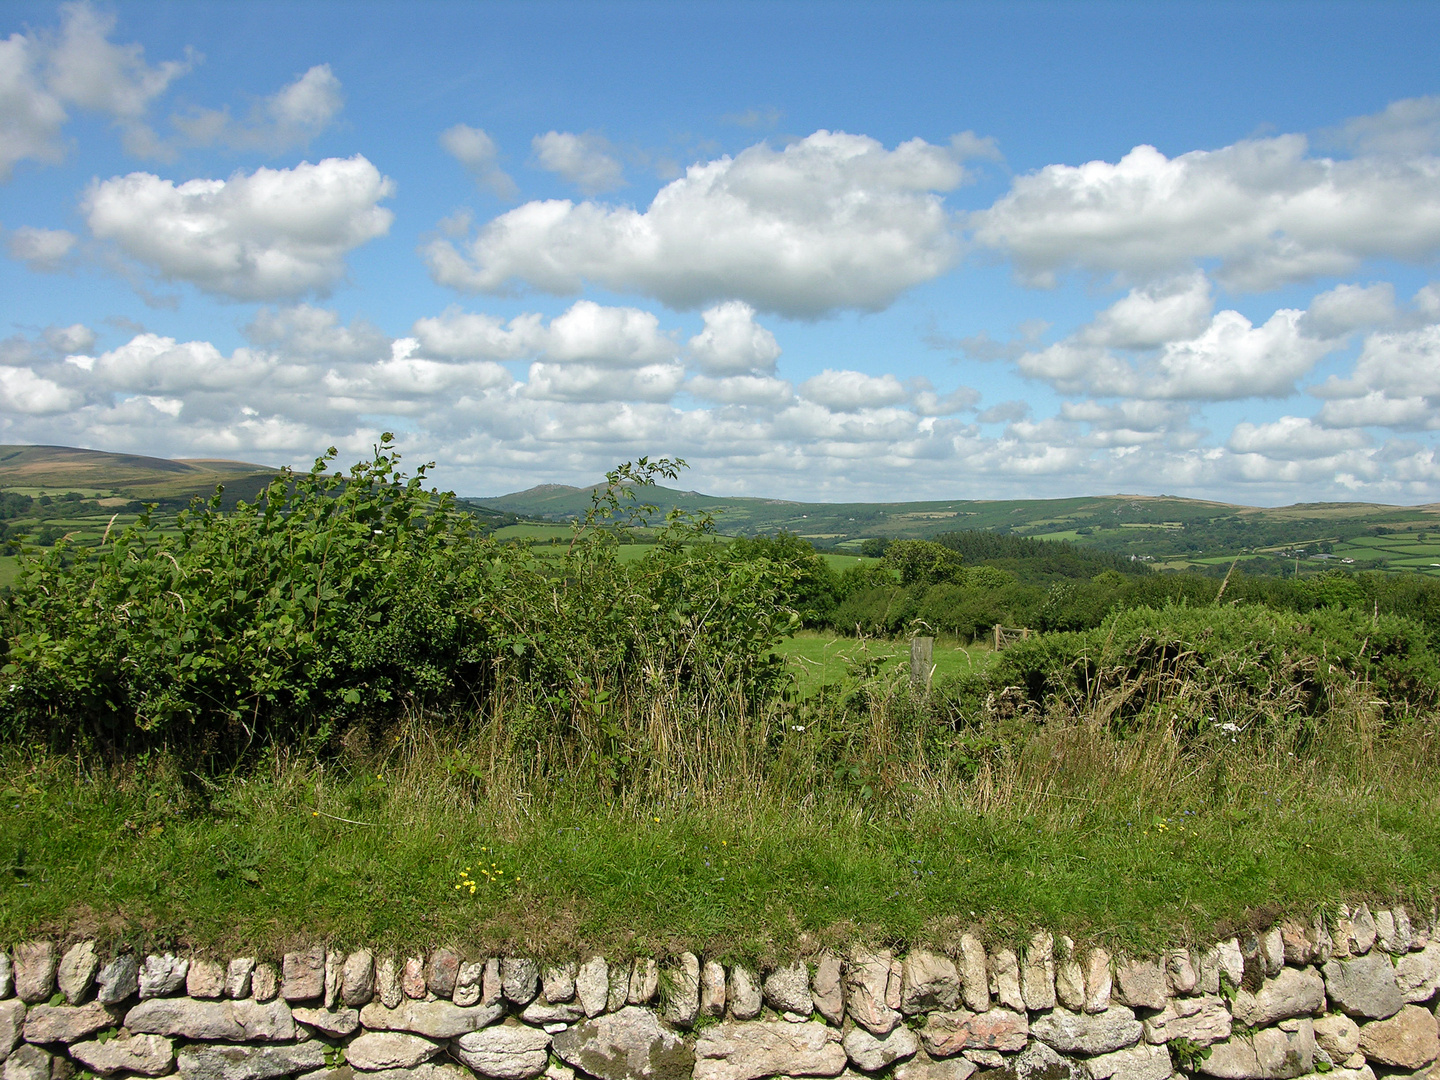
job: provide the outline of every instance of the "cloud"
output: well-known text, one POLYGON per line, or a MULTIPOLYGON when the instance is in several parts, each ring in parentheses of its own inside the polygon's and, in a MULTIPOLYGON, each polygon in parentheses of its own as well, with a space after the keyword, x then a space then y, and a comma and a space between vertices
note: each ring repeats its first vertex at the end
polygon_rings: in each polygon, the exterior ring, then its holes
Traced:
POLYGON ((1381 112, 1350 119, 1338 128, 1322 133, 1328 141, 1366 155, 1388 155, 1408 157, 1434 153, 1440 146, 1440 96, 1432 95, 1393 101, 1381 112))
POLYGON ((979 159, 1000 162, 1005 160, 994 137, 989 136, 983 137, 977 136, 975 132, 968 130, 952 136, 950 140, 950 148, 957 160, 979 159))
POLYGON ((574 184, 583 194, 591 195, 610 191, 625 185, 623 169, 608 141, 597 133, 589 132, 581 134, 564 133, 553 130, 543 135, 536 135, 532 141, 532 149, 541 168, 559 175, 574 184))
POLYGON ((417 320, 412 329, 421 350, 427 355, 453 359, 510 360, 532 358, 556 364, 582 363, 611 368, 636 368, 675 359, 680 349, 671 335, 662 331, 656 315, 633 307, 605 306, 583 299, 546 324, 540 314, 526 313, 505 322, 490 315, 466 313, 452 306, 439 316, 417 320))
POLYGON ((609 289, 641 293, 679 310, 738 298, 758 310, 811 319, 841 309, 881 310, 912 285, 932 279, 952 267, 959 247, 939 194, 960 184, 964 172, 947 151, 915 138, 890 151, 868 137, 821 131, 777 151, 762 142, 736 155, 689 167, 685 176, 665 186, 643 213, 627 206, 560 200, 527 203, 492 220, 459 250, 449 239, 435 238, 421 249, 435 281, 466 292, 500 292, 522 285, 557 294, 577 293, 587 281, 609 289))
POLYGON ((1357 329, 1387 324, 1395 318, 1397 313, 1393 286, 1386 281, 1368 286, 1344 284, 1317 295, 1312 299, 1302 322, 1302 327, 1307 334, 1322 338, 1339 338, 1357 329))
POLYGON ((1329 427, 1377 426, 1406 430, 1432 430, 1440 428, 1440 324, 1410 330, 1373 333, 1367 337, 1349 379, 1332 377, 1311 392, 1326 400, 1318 416, 1319 422, 1329 427))
POLYGON ((23 226, 12 231, 7 241, 7 250, 10 257, 25 262, 28 268, 34 272, 51 273, 57 272, 64 268, 77 243, 77 237, 65 230, 55 230, 23 226))
POLYGON ((252 343, 308 359, 352 361, 380 358, 389 354, 392 340, 378 328, 363 320, 346 325, 341 324, 338 313, 332 310, 303 304, 277 310, 262 307, 245 329, 246 336, 252 343))
POLYGON ((539 363, 530 366, 525 394, 540 400, 598 402, 621 401, 668 402, 679 390, 684 380, 684 368, 678 363, 647 364, 641 367, 618 371, 611 366, 592 363, 539 363))
POLYGON ((1286 415, 1272 422, 1260 424, 1242 422, 1234 428, 1227 444, 1228 449, 1241 454, 1257 454, 1273 460, 1290 461, 1330 458, 1342 452, 1366 446, 1371 442, 1362 432, 1351 429, 1332 429, 1321 426, 1306 418, 1286 415))
POLYGON ((685 385, 691 394, 700 399, 725 404, 777 408, 790 404, 794 399, 794 388, 790 382, 767 375, 741 374, 717 378, 704 375, 695 376, 685 385))
POLYGON ((743 301, 728 301, 705 310, 702 314, 705 328, 688 342, 690 356, 697 368, 708 375, 731 375, 755 372, 762 374, 772 372, 782 351, 773 334, 754 321, 755 309, 743 301))
POLYGON ((282 170, 261 168, 250 174, 236 173, 227 180, 192 180, 178 185, 145 172, 91 183, 81 207, 93 236, 114 243, 119 251, 162 280, 187 282, 208 293, 236 300, 272 300, 328 291, 345 274, 345 256, 350 250, 387 233, 394 215, 377 203, 393 194, 394 184, 360 155, 347 159, 331 158, 282 170))
POLYGON ((1019 400, 1009 400, 992 406, 978 413, 975 419, 979 422, 989 424, 1002 423, 1007 423, 1023 419, 1030 415, 1032 407, 1029 403, 1019 400))
POLYGON ((457 123, 440 134, 440 145, 467 169, 479 185, 489 190, 498 198, 509 201, 519 193, 514 180, 499 167, 499 153, 495 142, 484 130, 457 123))
POLYGON ((825 369, 821 373, 802 382, 799 387, 799 395, 807 400, 834 410, 845 412, 878 408, 906 401, 911 395, 894 375, 871 376, 855 371, 825 369))
POLYGON ((135 153, 150 153, 157 140, 143 119, 152 101, 195 64, 195 57, 149 65, 139 44, 117 45, 108 40, 116 22, 114 15, 103 15, 86 3, 62 4, 60 31, 43 31, 30 35, 16 33, 0 42, 0 181, 8 180, 16 163, 29 159, 53 165, 63 159, 65 149, 59 135, 68 118, 67 105, 109 115, 120 128, 127 149, 135 153))
POLYGON ((1096 160, 1080 166, 1052 165, 1015 179, 1009 193, 969 219, 978 243, 1009 255, 1022 277, 1032 285, 1053 286, 1059 273, 1073 269, 1142 283, 1186 271, 1199 260, 1217 260, 1216 277, 1229 290, 1261 291, 1319 276, 1347 274, 1370 257, 1424 262, 1440 251, 1440 163, 1430 157, 1333 159, 1309 156, 1304 136, 1285 135, 1167 158, 1152 146, 1139 145, 1115 164, 1096 160))
POLYGON ((235 121, 227 109, 198 109, 172 118, 172 123, 193 143, 204 146, 219 144, 240 150, 258 150, 274 153, 305 146, 326 129, 343 107, 342 86, 327 63, 312 67, 274 94, 256 103, 245 121, 235 121))
POLYGON ((1335 336, 1321 336, 1342 310, 1375 309, 1374 296, 1357 303, 1352 297, 1321 294, 1321 318, 1312 321, 1300 310, 1280 309, 1259 327, 1237 311, 1225 310, 1211 315, 1208 287, 1201 277, 1134 290, 1063 341, 1018 357, 1017 368, 1022 374, 1048 382, 1061 393, 1160 400, 1222 401, 1259 397, 1284 397, 1295 392, 1296 381, 1313 369, 1317 361, 1343 344, 1335 336), (1143 354, 1134 360, 1114 354, 1113 347, 1143 354))

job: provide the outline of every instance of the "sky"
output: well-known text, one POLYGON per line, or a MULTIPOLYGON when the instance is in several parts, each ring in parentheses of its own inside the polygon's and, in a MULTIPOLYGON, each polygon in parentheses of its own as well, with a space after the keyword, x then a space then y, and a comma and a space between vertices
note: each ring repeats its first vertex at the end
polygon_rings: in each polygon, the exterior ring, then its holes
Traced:
POLYGON ((683 486, 711 493, 822 501, 1172 494, 1260 506, 1330 500, 1440 502, 1440 3, 923 3, 443 2, 9 3, 0 13, 0 441, 305 467, 332 445, 348 464, 391 430, 409 468, 434 460, 433 479, 463 495, 499 494, 543 483, 588 483, 638 455, 685 458, 683 486))

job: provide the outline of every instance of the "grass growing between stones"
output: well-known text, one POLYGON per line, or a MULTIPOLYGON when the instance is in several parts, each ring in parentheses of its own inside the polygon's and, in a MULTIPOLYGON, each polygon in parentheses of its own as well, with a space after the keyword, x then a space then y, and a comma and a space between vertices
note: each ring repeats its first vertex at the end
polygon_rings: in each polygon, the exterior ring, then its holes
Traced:
POLYGON ((1085 939, 1135 948, 1203 936, 1264 911, 1304 911, 1362 897, 1429 903, 1440 887, 1440 773, 1434 720, 1412 720, 1381 733, 1360 699, 1303 746, 1219 734, 1181 741, 1162 712, 1120 734, 1086 715, 1000 723, 971 735, 971 757, 935 762, 922 741, 873 708, 853 731, 838 774, 826 731, 683 725, 659 710, 624 733, 627 746, 647 740, 647 767, 615 779, 614 767, 577 757, 573 770, 536 773, 518 721, 463 726, 412 720, 378 745, 351 744, 324 759, 278 751, 228 777, 201 777, 160 754, 110 767, 32 749, 5 749, 0 808, 0 939, 79 932, 222 951, 282 948, 307 941, 559 953, 594 947, 612 956, 693 949, 709 955, 766 959, 851 940, 941 943, 961 927, 979 923, 997 937, 1017 937, 1038 924, 1085 939))

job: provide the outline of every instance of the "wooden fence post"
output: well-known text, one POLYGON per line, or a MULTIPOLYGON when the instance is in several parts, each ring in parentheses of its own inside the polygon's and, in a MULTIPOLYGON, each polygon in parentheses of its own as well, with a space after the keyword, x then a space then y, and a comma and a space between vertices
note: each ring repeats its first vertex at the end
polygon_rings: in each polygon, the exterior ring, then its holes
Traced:
POLYGON ((912 639, 910 647, 910 672, 912 689, 928 689, 933 669, 933 637, 918 637, 912 639))

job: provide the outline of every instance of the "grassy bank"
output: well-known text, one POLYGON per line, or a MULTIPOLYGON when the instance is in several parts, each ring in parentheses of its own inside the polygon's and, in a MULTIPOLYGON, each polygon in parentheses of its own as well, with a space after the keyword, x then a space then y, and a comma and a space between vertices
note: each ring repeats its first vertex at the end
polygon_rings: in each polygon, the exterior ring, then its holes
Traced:
POLYGON ((1434 722, 1414 721, 1382 738, 1359 705, 1307 751, 1225 735, 1186 748, 1160 718, 1121 739, 1082 718, 1036 728, 1020 741, 999 728, 976 735, 976 766, 966 774, 936 771, 879 727, 866 735, 877 767, 868 797, 852 775, 816 779, 808 731, 761 732, 778 746, 767 767, 737 747, 682 740, 680 726, 650 717, 652 739, 676 738, 643 781, 617 791, 592 776, 528 776, 507 724, 468 730, 411 721, 376 748, 353 743, 335 760, 280 753, 238 775, 204 780, 161 756, 109 767, 35 751, 7 750, 0 834, 0 939, 67 930, 201 948, 272 950, 315 938, 416 947, 446 942, 479 952, 514 947, 545 954, 594 947, 616 954, 693 948, 714 955, 772 957, 858 937, 894 942, 941 941, 958 926, 979 923, 1003 938, 1040 923, 1077 937, 1139 947, 1209 934, 1263 911, 1309 911, 1347 897, 1428 900, 1440 889, 1440 786, 1434 722))

